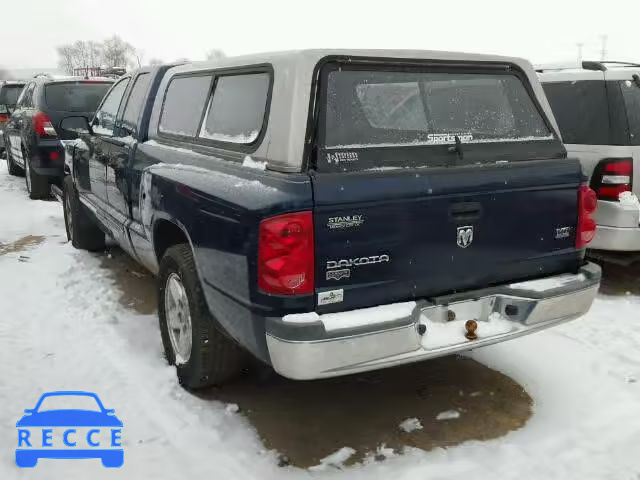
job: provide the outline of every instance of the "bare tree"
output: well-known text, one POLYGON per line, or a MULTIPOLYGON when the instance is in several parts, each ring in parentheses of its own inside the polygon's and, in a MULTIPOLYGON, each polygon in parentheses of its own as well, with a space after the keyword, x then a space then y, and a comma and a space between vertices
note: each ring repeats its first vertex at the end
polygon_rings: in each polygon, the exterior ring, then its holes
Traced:
POLYGON ((73 74, 75 70, 81 68, 86 69, 87 75, 93 69, 98 69, 102 60, 102 46, 99 42, 78 40, 72 44, 64 45, 57 47, 58 59, 58 66, 68 74, 73 74))
POLYGON ((214 49, 209 50, 206 55, 206 60, 210 61, 213 60, 217 60, 223 58, 227 57, 226 56, 223 50, 214 48, 214 49))
POLYGON ((63 45, 57 47, 58 59, 58 66, 68 74, 75 74, 79 68, 87 75, 95 74, 102 66, 111 67, 121 67, 141 65, 143 62, 143 52, 136 49, 116 35, 102 42, 79 40, 71 44, 63 45))
POLYGON ((103 62, 108 67, 119 67, 126 66, 130 63, 130 59, 135 50, 133 46, 120 38, 119 36, 115 35, 103 42, 103 62))
POLYGON ((71 45, 64 45, 57 47, 58 58, 58 62, 59 68, 69 74, 73 74, 74 69, 76 66, 75 62, 74 47, 71 45))

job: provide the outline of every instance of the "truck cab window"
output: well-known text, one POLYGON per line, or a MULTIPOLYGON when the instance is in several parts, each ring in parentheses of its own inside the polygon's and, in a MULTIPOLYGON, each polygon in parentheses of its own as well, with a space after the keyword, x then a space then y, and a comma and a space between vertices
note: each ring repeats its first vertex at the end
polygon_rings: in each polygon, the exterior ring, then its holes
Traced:
POLYGON ((150 79, 150 76, 147 72, 138 76, 134 84, 124 110, 121 129, 122 130, 121 134, 124 136, 133 135, 136 131, 136 125, 145 101, 150 79))
POLYGON ((254 142, 258 137, 262 128, 267 102, 270 78, 268 73, 226 76, 218 78, 200 134, 201 138, 217 141, 241 144, 249 144, 254 142))
POLYGON ((98 111, 96 113, 94 118, 93 127, 95 133, 107 136, 112 136, 118 111, 126 88, 129 82, 129 78, 126 78, 117 83, 107 95, 98 111))
POLYGON ((197 75, 199 76, 177 77, 172 79, 167 89, 159 126, 160 132, 175 135, 191 137, 195 136, 204 108, 212 79, 212 75, 197 75))

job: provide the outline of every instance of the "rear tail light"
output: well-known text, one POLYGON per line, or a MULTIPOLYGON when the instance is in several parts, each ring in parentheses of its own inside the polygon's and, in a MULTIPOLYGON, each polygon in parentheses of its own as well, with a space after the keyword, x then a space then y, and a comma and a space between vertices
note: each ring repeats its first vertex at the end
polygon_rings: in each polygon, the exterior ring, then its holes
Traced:
POLYGON ((50 118, 46 113, 38 111, 34 114, 33 119, 33 124, 34 130, 37 136, 42 137, 56 137, 57 135, 50 118))
POLYGON ((620 193, 632 191, 633 171, 633 160, 629 158, 621 159, 607 159, 600 161, 593 173, 591 183, 592 188, 595 190, 598 199, 608 201, 618 201, 620 193))
POLYGON ((260 224, 259 231, 258 260, 258 288, 264 292, 271 294, 289 295, 308 294, 314 292, 314 240, 312 212, 306 211, 281 215, 263 220, 260 224))
POLYGON ((49 151, 49 156, 50 160, 55 161, 59 160, 60 158, 60 153, 57 151, 51 151, 50 153, 49 151))
POLYGON ((586 185, 582 185, 579 190, 578 195, 578 218, 576 232, 576 249, 584 249, 594 238, 596 231, 596 224, 592 217, 597 207, 597 197, 595 192, 586 185))
POLYGON ((0 124, 2 124, 6 123, 9 119, 9 115, 5 114, 0 114, 0 124))

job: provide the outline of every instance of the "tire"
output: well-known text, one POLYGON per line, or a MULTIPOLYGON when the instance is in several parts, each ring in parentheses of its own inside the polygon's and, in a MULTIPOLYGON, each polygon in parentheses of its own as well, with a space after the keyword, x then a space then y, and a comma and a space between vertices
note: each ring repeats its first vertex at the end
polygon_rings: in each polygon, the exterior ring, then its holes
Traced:
MULTIPOLYGON (((167 362, 176 366, 177 374, 180 384, 187 389, 197 389, 225 383, 238 376, 246 364, 248 354, 221 330, 208 308, 197 273, 192 253, 189 244, 178 244, 168 249, 161 260, 158 281, 158 306, 160 329, 167 362), (171 334, 169 330, 172 315, 172 282, 179 281, 183 289, 180 303, 173 302, 182 306, 182 312, 189 315, 191 334, 191 343, 188 356, 174 349, 176 327, 171 334)), ((188 339, 190 335, 183 335, 188 339)))
POLYGON ((98 227, 80 202, 71 176, 66 176, 63 182, 63 205, 65 225, 68 239, 75 248, 92 251, 97 251, 104 250, 105 246, 105 233, 98 227))
POLYGON ((7 166, 8 173, 13 176, 18 176, 24 173, 22 169, 14 162, 9 148, 5 148, 5 158, 7 166))
POLYGON ((38 174, 30 168, 30 158, 23 147, 22 151, 25 167, 25 180, 28 194, 30 199, 34 200, 37 199, 48 198, 50 195, 50 186, 47 177, 38 174))

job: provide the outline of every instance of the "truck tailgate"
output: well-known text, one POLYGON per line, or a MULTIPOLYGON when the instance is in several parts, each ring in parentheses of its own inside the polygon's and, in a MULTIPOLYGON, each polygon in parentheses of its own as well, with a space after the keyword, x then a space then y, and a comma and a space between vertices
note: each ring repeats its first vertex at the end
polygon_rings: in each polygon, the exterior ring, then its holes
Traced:
POLYGON ((316 265, 316 289, 318 293, 342 289, 339 303, 319 300, 318 311, 345 310, 482 287, 577 269, 581 254, 575 247, 575 236, 578 182, 581 177, 579 162, 567 160, 525 161, 503 164, 454 168, 401 169, 378 172, 317 173, 312 176, 315 204, 314 216, 316 265))

